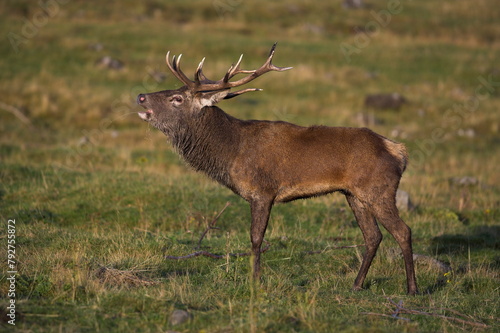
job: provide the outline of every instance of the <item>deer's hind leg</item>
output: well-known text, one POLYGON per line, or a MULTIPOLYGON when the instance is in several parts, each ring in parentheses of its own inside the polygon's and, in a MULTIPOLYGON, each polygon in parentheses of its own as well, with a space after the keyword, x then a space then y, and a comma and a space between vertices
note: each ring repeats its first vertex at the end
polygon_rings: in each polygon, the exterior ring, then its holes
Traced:
POLYGON ((346 194, 346 198, 353 212, 364 237, 366 250, 364 254, 361 266, 353 286, 353 290, 361 290, 368 271, 375 256, 380 243, 382 240, 382 234, 372 213, 370 207, 351 194, 346 194))
POLYGON ((387 231, 395 238, 401 248, 404 260, 407 279, 407 293, 413 295, 418 292, 414 267, 411 233, 411 230, 405 222, 400 218, 395 199, 395 190, 394 193, 388 191, 382 195, 376 197, 372 205, 373 212, 378 222, 382 224, 387 231))

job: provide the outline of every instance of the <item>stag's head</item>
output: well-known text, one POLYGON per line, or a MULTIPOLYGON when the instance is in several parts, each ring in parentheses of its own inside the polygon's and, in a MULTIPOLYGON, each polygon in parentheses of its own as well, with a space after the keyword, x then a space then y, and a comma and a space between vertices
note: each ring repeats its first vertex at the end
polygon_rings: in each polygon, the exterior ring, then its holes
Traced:
POLYGON ((169 52, 167 53, 166 58, 167 65, 174 76, 182 82, 184 86, 175 90, 168 90, 146 94, 139 94, 136 102, 147 110, 138 113, 141 118, 161 130, 167 132, 173 128, 177 128, 180 122, 188 116, 197 115, 204 107, 216 105, 220 100, 232 98, 247 92, 262 90, 255 88, 249 88, 231 92, 231 89, 243 85, 268 72, 273 71, 282 71, 290 69, 292 67, 277 67, 272 64, 272 60, 276 45, 274 44, 266 61, 259 69, 253 70, 244 70, 239 67, 243 56, 241 56, 236 64, 231 65, 229 69, 221 80, 215 81, 207 79, 203 73, 202 69, 205 57, 199 64, 195 73, 194 81, 190 80, 182 71, 180 67, 180 60, 182 55, 174 56, 171 61, 169 52), (238 74, 247 74, 246 76, 235 81, 229 81, 238 74))

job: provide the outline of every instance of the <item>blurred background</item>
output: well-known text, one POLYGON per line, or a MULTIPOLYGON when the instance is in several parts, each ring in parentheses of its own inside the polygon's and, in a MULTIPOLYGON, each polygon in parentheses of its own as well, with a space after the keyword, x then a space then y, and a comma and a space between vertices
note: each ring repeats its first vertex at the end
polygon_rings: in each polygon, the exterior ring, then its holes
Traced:
POLYGON ((291 121, 301 125, 367 126, 388 137, 405 142, 410 147, 411 163, 406 181, 426 188, 419 196, 430 197, 434 203, 458 205, 464 200, 475 207, 480 204, 471 199, 455 198, 452 194, 435 196, 436 186, 447 186, 450 177, 470 177, 469 181, 486 186, 498 185, 498 165, 500 74, 499 61, 500 11, 494 0, 466 1, 413 1, 341 0, 324 2, 215 0, 201 1, 109 1, 102 3, 91 1, 50 0, 44 1, 8 0, 0 4, 3 41, 0 45, 0 91, 1 147, 3 163, 9 158, 28 164, 36 163, 83 170, 121 166, 133 170, 137 168, 161 172, 172 161, 157 157, 170 149, 168 145, 153 146, 163 135, 150 130, 134 113, 139 110, 135 103, 136 94, 180 87, 180 83, 169 73, 164 60, 167 51, 183 55, 183 70, 191 76, 201 58, 206 57, 205 70, 209 78, 218 79, 243 52, 243 68, 255 68, 262 63, 273 43, 279 42, 274 62, 279 66, 293 66, 292 72, 268 74, 252 84, 265 90, 221 103, 220 107, 235 117, 291 121))
MULTIPOLYGON (((49 299, 72 300, 78 310, 83 303, 105 308, 96 295, 107 295, 96 276, 87 276, 88 268, 96 269, 96 262, 115 268, 141 267, 139 249, 146 245, 162 270, 149 272, 154 280, 173 268, 161 260, 162 249, 188 244, 176 240, 195 239, 204 226, 204 218, 219 210, 227 200, 233 203, 220 223, 240 249, 248 245, 248 207, 241 199, 186 167, 168 144, 164 135, 138 118, 137 94, 181 87, 165 65, 165 53, 182 54, 182 69, 191 78, 200 60, 205 57, 204 74, 216 81, 243 54, 242 68, 255 69, 264 62, 273 43, 278 42, 273 64, 294 67, 290 71, 267 74, 248 85, 264 90, 219 103, 221 109, 240 119, 286 120, 300 125, 366 126, 383 135, 407 145, 411 161, 399 188, 407 193, 400 206, 404 218, 414 231, 416 252, 443 257, 458 265, 477 259, 485 264, 473 272, 488 296, 499 292, 490 283, 495 275, 498 280, 500 200, 500 8, 497 0, 344 0, 322 1, 296 0, 175 0, 165 1, 3 0, 0 4, 0 190, 0 215, 2 219, 15 218, 31 228, 22 229, 25 282, 18 289, 28 300, 38 292, 41 298, 24 306, 32 312, 49 299), (471 243, 477 246, 471 257, 471 243)), ((321 234, 352 235, 353 242, 363 242, 342 196, 337 195, 292 203, 274 210, 269 233, 270 240, 303 239, 305 248, 327 246, 321 234)), ((469 280, 463 290, 467 297, 479 292, 469 280)), ((432 269, 425 274, 423 285, 428 287, 434 280, 432 269)), ((356 271, 348 271, 344 287, 347 291, 356 271)), ((482 307, 483 298, 469 308, 471 313, 482 307)), ((223 236, 219 245, 225 249, 223 236)))

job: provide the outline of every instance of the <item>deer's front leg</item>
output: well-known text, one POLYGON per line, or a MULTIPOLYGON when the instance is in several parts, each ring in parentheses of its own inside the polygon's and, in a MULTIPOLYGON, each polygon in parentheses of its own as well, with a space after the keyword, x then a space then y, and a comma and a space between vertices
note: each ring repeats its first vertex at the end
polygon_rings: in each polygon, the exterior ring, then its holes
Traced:
POLYGON ((254 257, 253 270, 253 275, 256 280, 260 277, 260 264, 261 246, 263 241, 269 218, 272 205, 272 200, 255 200, 251 202, 251 214, 252 218, 251 229, 251 233, 252 253, 254 257))

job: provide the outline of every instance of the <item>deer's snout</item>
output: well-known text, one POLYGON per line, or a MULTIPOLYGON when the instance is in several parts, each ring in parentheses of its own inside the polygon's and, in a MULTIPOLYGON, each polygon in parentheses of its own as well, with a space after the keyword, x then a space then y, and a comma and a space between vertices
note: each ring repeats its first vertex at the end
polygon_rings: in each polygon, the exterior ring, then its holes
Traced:
POLYGON ((139 94, 137 98, 137 104, 142 105, 146 100, 146 95, 144 94, 139 94))

